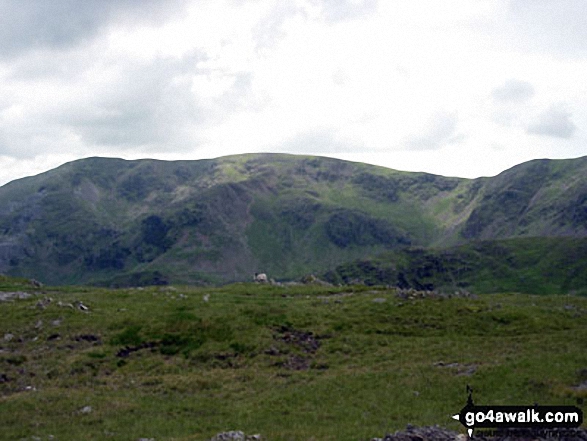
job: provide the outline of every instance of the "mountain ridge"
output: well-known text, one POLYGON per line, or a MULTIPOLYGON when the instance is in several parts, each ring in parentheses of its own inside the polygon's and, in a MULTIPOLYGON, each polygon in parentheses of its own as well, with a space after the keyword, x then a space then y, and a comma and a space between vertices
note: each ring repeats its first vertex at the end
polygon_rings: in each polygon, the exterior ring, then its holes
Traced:
POLYGON ((400 171, 366 164, 316 156, 258 153, 192 161, 133 160, 93 157, 70 162, 39 175, 10 182, 0 188, 0 272, 17 276, 29 276, 52 283, 118 283, 122 284, 183 283, 222 283, 249 279, 255 271, 266 272, 278 279, 296 278, 311 272, 322 273, 348 262, 407 247, 443 247, 460 245, 479 240, 496 240, 524 237, 587 237, 587 157, 565 160, 535 160, 520 164, 493 177, 470 179, 400 171))

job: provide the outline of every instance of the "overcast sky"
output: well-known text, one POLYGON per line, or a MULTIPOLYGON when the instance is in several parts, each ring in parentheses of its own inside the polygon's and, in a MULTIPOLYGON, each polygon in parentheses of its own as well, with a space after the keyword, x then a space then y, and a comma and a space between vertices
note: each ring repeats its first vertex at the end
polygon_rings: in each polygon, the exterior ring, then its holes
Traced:
POLYGON ((492 176, 518 163, 537 158, 571 158, 587 154, 587 0, 63 0, 0 0, 0 185, 13 179, 45 171, 71 160, 91 156, 173 159, 201 159, 248 152, 280 152, 320 155, 371 163, 396 169, 465 177, 492 176))

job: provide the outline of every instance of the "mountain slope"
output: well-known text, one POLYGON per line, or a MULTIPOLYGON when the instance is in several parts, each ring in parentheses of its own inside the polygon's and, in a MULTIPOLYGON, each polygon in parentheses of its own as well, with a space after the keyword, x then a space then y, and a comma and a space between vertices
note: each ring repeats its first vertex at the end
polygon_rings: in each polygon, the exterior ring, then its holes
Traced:
POLYGON ((517 292, 532 294, 552 294, 567 293, 587 295, 587 238, 553 237, 534 237, 499 240, 477 241, 453 247, 420 249, 410 248, 388 252, 372 258, 361 259, 338 266, 322 275, 325 280, 335 283, 397 286, 404 289, 437 290, 447 293, 464 290, 480 293, 517 292))
POLYGON ((72 162, 40 175, 14 181, 0 188, 0 272, 18 276, 34 277, 54 284, 73 283, 139 284, 218 282, 249 279, 256 270, 277 278, 294 278, 309 272, 324 272, 346 262, 401 248, 456 245, 474 240, 540 236, 587 237, 587 158, 559 161, 539 160, 519 165, 495 177, 471 180, 397 171, 369 165, 319 157, 267 154, 252 154, 197 161, 167 161, 90 158, 72 162))

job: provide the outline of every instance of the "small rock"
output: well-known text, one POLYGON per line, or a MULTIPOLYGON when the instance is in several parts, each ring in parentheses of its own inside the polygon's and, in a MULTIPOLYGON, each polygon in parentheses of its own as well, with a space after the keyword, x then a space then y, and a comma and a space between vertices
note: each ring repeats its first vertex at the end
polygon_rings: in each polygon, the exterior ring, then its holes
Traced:
POLYGON ((213 437, 210 441, 246 441, 244 432, 240 431, 231 431, 227 432, 223 432, 218 434, 213 437))
POLYGON ((82 311, 86 312, 89 311, 89 307, 85 305, 80 301, 77 301, 76 304, 77 308, 82 311))
POLYGON ((79 413, 83 414, 87 414, 91 413, 93 409, 92 408, 91 406, 85 406, 81 409, 80 409, 79 413))
POLYGON ((29 282, 31 285, 38 288, 43 287, 43 284, 35 279, 30 279, 29 282))
POLYGON ((257 434, 251 435, 246 435, 241 431, 231 431, 227 432, 223 432, 218 434, 213 437, 210 441, 261 441, 262 439, 261 435, 257 434))
POLYGON ((454 441, 459 434, 456 432, 448 430, 438 426, 426 427, 415 427, 411 425, 408 425, 405 431, 399 431, 393 434, 389 434, 384 437, 382 441, 411 441, 415 440, 422 441, 454 441))
POLYGON ((375 303, 383 303, 387 301, 385 298, 374 298, 372 301, 375 303))
POLYGON ((40 300, 36 303, 36 307, 43 310, 44 309, 52 302, 52 299, 48 297, 46 297, 40 300))
POLYGON ((10 341, 14 339, 14 335, 10 333, 8 333, 4 335, 4 340, 6 341, 10 341))
POLYGON ((57 305, 61 307, 67 307, 73 309, 74 309, 74 308, 73 304, 69 303, 64 303, 60 301, 58 301, 57 305))

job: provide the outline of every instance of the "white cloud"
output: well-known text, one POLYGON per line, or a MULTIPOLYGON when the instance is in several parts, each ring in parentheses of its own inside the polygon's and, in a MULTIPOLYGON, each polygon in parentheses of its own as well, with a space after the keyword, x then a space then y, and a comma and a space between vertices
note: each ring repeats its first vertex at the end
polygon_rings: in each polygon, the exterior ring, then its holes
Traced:
POLYGON ((371 0, 252 0, 149 0, 141 3, 130 0, 64 0, 52 9, 54 2, 6 0, 0 3, 0 162, 4 172, 0 179, 15 178, 45 162, 49 168, 61 154, 77 157, 100 155, 193 159, 256 151, 283 151, 367 159, 390 167, 457 175, 490 174, 534 157, 586 156, 587 92, 587 33, 582 25, 586 4, 583 0, 465 0, 388 2, 371 0))
POLYGON ((356 145, 338 140, 336 136, 336 132, 331 129, 323 128, 316 128, 305 133, 297 134, 292 138, 274 147, 271 151, 290 153, 322 155, 328 155, 346 153, 351 153, 361 149, 361 147, 356 145))
POLYGON ((511 24, 515 27, 515 32, 517 43, 522 45, 524 49, 542 53, 547 52, 567 57, 584 57, 587 53, 587 28, 584 23, 587 15, 587 2, 580 0, 509 0, 509 7, 511 24))
POLYGON ((378 0, 318 0, 317 3, 319 3, 322 8, 322 12, 326 20, 331 22, 335 22, 359 18, 376 11, 378 0))

